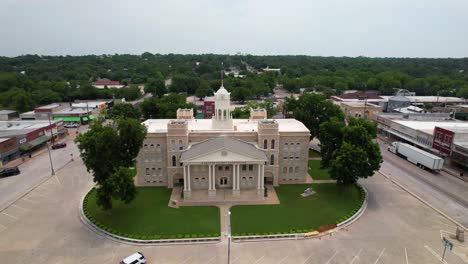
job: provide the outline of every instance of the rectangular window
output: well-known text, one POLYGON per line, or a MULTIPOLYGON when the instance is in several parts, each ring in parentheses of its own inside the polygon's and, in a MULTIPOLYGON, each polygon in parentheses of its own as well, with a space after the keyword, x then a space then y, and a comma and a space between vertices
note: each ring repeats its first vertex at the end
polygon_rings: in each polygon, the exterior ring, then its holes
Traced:
POLYGON ((149 169, 150 168, 146 168, 146 175, 149 175, 150 174, 149 169))
POLYGON ((242 165, 242 171, 246 171, 247 170, 247 166, 246 165, 242 165))
POLYGON ((253 165, 249 165, 249 171, 253 171, 253 165))

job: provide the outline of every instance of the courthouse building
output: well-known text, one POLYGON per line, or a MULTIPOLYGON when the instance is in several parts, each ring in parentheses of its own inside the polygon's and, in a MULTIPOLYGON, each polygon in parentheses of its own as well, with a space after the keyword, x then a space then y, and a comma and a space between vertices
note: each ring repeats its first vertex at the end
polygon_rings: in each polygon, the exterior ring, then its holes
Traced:
POLYGON ((139 186, 166 186, 170 188, 178 186, 183 187, 185 198, 190 197, 194 191, 214 195, 221 189, 233 196, 242 196, 243 192, 256 193, 263 197, 265 185, 277 186, 281 184, 306 182, 308 175, 308 148, 310 137, 310 132, 301 122, 294 119, 267 119, 265 109, 256 109, 251 111, 250 119, 232 119, 231 115, 230 94, 222 85, 214 95, 215 107, 212 119, 193 119, 193 109, 178 109, 177 114, 177 119, 148 119, 143 124, 147 127, 148 133, 137 159, 138 172, 135 183, 139 186))

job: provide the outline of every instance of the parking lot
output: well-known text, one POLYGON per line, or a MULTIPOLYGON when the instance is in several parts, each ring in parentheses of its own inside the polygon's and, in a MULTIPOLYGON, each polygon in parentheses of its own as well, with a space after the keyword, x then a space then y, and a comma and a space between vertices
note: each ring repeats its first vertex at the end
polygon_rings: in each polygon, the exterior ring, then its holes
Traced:
MULTIPOLYGON (((74 159, 57 172, 57 177, 52 177, 0 213, 0 258, 2 263, 117 263, 126 256, 136 251, 140 251, 148 257, 148 263, 227 263, 228 242, 198 245, 150 246, 137 246, 118 243, 102 237, 86 228, 80 221, 78 215, 78 206, 81 198, 93 184, 80 159, 74 159)), ((455 230, 455 225, 377 173, 374 177, 361 181, 369 193, 369 202, 367 210, 361 218, 347 229, 319 239, 237 243, 231 243, 231 263, 393 263, 440 263, 442 252, 441 235, 450 236, 455 230)), ((446 263, 455 264, 466 263, 456 254, 467 250, 466 241, 464 245, 456 244, 453 252, 446 252, 446 263)))

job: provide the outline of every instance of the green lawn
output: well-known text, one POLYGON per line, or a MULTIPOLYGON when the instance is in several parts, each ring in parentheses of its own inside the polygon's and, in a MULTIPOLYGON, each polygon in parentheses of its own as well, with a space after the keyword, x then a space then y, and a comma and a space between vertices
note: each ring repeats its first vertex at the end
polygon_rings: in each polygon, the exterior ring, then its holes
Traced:
POLYGON ((137 190, 137 195, 134 201, 127 205, 121 202, 114 201, 110 214, 106 213, 96 205, 96 192, 92 191, 87 197, 87 206, 89 214, 93 217, 93 222, 98 222, 116 231, 122 235, 145 236, 153 236, 158 235, 162 238, 176 238, 177 235, 210 235, 214 236, 220 234, 220 213, 218 207, 210 206, 204 206, 182 207, 178 209, 168 207, 169 198, 172 190, 164 187, 139 187, 137 190))
POLYGON ((327 180, 331 179, 330 177, 327 169, 320 169, 320 160, 309 160, 308 163, 309 170, 308 171, 309 175, 315 180, 327 180))
POLYGON ((309 158, 320 158, 321 156, 322 155, 318 152, 314 150, 309 149, 309 158))
POLYGON ((310 184, 308 185, 283 185, 275 188, 276 192, 279 197, 281 203, 278 205, 259 205, 235 206, 231 208, 231 221, 232 231, 234 235, 238 235, 251 233, 256 234, 289 232, 292 230, 310 230, 326 224, 334 224, 343 217, 350 214, 355 210, 360 207, 362 203, 359 189, 355 186, 350 186, 342 189, 334 184, 310 184), (305 198, 299 195, 308 187, 312 187, 316 194, 305 198))

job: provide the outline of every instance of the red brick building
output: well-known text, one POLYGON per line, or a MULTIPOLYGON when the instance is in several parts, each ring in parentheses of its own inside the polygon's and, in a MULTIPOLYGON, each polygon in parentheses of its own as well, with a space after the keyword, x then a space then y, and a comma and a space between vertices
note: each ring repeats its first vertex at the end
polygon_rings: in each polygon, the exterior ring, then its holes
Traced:
POLYGON ((204 116, 205 119, 211 119, 214 113, 215 105, 214 98, 212 97, 205 97, 204 102, 203 109, 202 109, 204 116))
POLYGON ((434 129, 434 133, 433 148, 438 150, 439 151, 443 154, 449 156, 451 153, 452 146, 454 135, 455 134, 453 131, 439 127, 435 127, 434 129))

